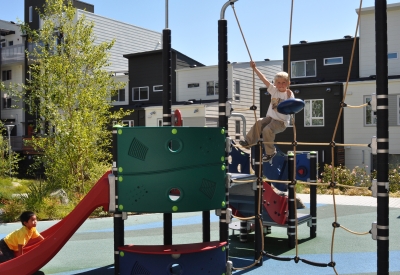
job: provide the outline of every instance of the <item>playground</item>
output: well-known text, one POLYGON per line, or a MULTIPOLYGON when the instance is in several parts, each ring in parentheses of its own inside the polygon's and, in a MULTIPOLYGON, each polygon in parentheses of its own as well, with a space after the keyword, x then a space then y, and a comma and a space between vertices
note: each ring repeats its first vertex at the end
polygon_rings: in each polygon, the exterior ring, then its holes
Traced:
MULTIPOLYGON (((47 263, 41 270, 47 275, 69 275, 73 274, 92 275, 114 275, 113 256, 113 222, 112 218, 87 219, 54 258, 47 263)), ((368 235, 360 237, 356 237, 339 230, 335 243, 335 260, 339 274, 376 274, 376 242, 368 235)), ((332 214, 332 197, 325 195, 318 195, 318 227, 317 238, 308 241, 308 227, 303 226, 299 227, 299 235, 302 240, 300 246, 300 256, 314 261, 325 262, 330 261, 330 249, 332 214)), ((359 197, 337 196, 339 217, 339 222, 350 227, 367 229, 371 227, 370 222, 376 218, 376 201, 369 197, 359 197)), ((125 239, 127 243, 144 244, 157 244, 162 242, 162 214, 157 214, 129 216, 125 223, 125 239)), ((250 275, 267 274, 334 274, 331 268, 314 267, 301 263, 275 261, 264 256, 264 265, 260 267, 255 267, 245 271, 237 271, 232 274, 246 274, 250 275)), ((179 243, 188 243, 198 240, 201 229, 201 212, 175 214, 174 219, 174 230, 173 241, 179 243)), ((237 230, 233 236, 230 230, 230 257, 236 267, 246 266, 253 262, 253 233, 249 235, 249 241, 245 243, 240 243, 237 230)), ((265 239, 267 251, 278 255, 291 257, 295 256, 294 249, 287 249, 287 232, 283 228, 273 227, 271 235, 267 235, 265 239)), ((390 199, 390 232, 396 232, 400 224, 400 199, 390 199)), ((392 234, 391 238, 390 255, 391 259, 400 259, 400 239, 399 234, 392 234)), ((0 225, 0 237, 19 227, 19 223, 0 225)), ((211 239, 218 239, 218 220, 214 219, 211 223, 211 239)), ((390 261, 390 274, 400 274, 400 261, 390 261)), ((42 232, 59 221, 40 221, 37 229, 42 232)), ((307 199, 308 195, 300 194, 301 198, 308 208, 299 211, 307 212, 309 205, 307 199)))
MULTIPOLYGON (((286 154, 279 152, 263 164, 262 157, 263 139, 252 145, 253 153, 249 156, 227 136, 228 121, 231 111, 227 98, 227 82, 220 80, 219 85, 219 127, 180 127, 178 123, 172 124, 171 105, 163 105, 163 127, 123 127, 117 124, 113 130, 113 162, 111 171, 105 173, 77 207, 64 220, 39 223, 38 229, 45 239, 39 243, 29 243, 24 249, 25 254, 0 265, 1 274, 10 275, 19 274, 28 275, 40 269, 47 274, 113 274, 152 275, 255 274, 388 274, 400 274, 400 263, 392 259, 400 259, 400 234, 392 234, 389 241, 389 231, 396 232, 400 221, 400 199, 389 198, 387 176, 380 172, 388 168, 382 160, 378 167, 378 178, 371 187, 374 198, 327 196, 316 195, 316 184, 325 184, 333 189, 337 187, 337 182, 317 183, 316 152, 296 153, 296 135, 294 131, 293 151, 286 154), (112 218, 86 220, 97 206, 113 214, 112 218), (296 195, 295 186, 299 180, 310 186, 310 195, 296 195), (288 192, 287 196, 281 196, 272 190, 271 183, 288 192), (296 204, 297 196, 301 197, 307 207, 298 211, 296 204), (143 214, 126 217, 131 212, 143 214), (239 171, 237 161, 241 164, 239 171)), ((219 79, 227 79, 226 20, 219 20, 219 79)), ((294 114, 305 108, 303 100, 288 98, 277 106, 279 113, 292 116, 294 126, 294 114)), ((388 141, 385 131, 378 131, 378 138, 371 142, 372 153, 378 155, 378 161, 386 158, 388 141)), ((170 64, 171 38, 167 28, 163 34, 163 57, 166 65, 170 64)), ((378 101, 377 116, 387 118, 387 107, 383 101, 378 101)), ((0 227, 0 233, 12 231, 17 224, 8 224, 0 227)), ((171 82, 170 75, 166 69, 164 88, 171 82)), ((335 143, 335 133, 328 147, 343 146, 335 143)), ((225 8, 237 1, 231 0, 226 3, 225 8)), ((163 101, 170 102, 169 93, 163 101)))

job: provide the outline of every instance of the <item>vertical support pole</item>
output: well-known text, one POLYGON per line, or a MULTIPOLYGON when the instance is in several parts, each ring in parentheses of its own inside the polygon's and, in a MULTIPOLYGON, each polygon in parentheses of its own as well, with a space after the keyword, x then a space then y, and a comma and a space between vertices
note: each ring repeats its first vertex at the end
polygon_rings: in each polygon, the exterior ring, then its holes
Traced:
POLYGON ((262 152, 263 143, 262 139, 260 139, 257 146, 254 151, 255 151, 255 163, 254 167, 255 173, 258 177, 257 178, 257 187, 255 191, 255 200, 254 204, 255 208, 255 260, 260 259, 256 265, 261 267, 263 264, 263 257, 261 257, 263 252, 262 242, 264 237, 263 231, 261 225, 263 225, 263 221, 262 217, 263 213, 263 199, 262 194, 264 190, 263 185, 262 176, 260 178, 258 175, 262 175, 262 152))
MULTIPOLYGON (((218 21, 218 72, 219 94, 219 102, 218 106, 219 110, 219 121, 218 125, 225 128, 225 134, 227 137, 228 121, 226 115, 226 105, 228 93, 228 76, 227 69, 228 71, 227 62, 227 21, 223 19, 218 21)), ((229 190, 227 186, 225 188, 226 197, 225 199, 226 205, 221 209, 220 224, 220 231, 219 233, 221 242, 228 241, 229 231, 229 227, 226 222, 227 218, 226 216, 227 214, 226 209, 229 204, 229 190)), ((229 156, 227 150, 225 153, 225 166, 228 170, 229 165, 227 161, 229 156)), ((228 261, 229 254, 229 250, 227 246, 226 253, 226 258, 228 261)))
POLYGON ((112 154, 113 158, 112 167, 112 172, 115 176, 116 181, 115 184, 115 195, 116 193, 115 202, 116 207, 114 215, 113 213, 114 231, 114 274, 119 275, 120 273, 119 252, 118 247, 123 246, 124 244, 124 222, 121 211, 119 211, 118 204, 118 176, 117 159, 118 153, 117 142, 118 128, 114 126, 112 133, 112 141, 113 147, 112 154))
POLYGON ((389 189, 388 174, 389 170, 388 165, 389 141, 388 106, 388 80, 387 37, 387 0, 375 0, 375 32, 376 54, 376 83, 377 105, 377 195, 377 274, 389 274, 389 189))
MULTIPOLYGON (((316 185, 311 185, 310 188, 310 214, 312 218, 312 221, 310 229, 310 236, 311 238, 315 238, 316 236, 317 222, 317 187, 316 185)), ((310 183, 316 183, 317 181, 317 155, 315 151, 311 151, 313 152, 310 152, 310 157, 309 161, 310 165, 310 183)))
MULTIPOLYGON (((172 80, 172 66, 171 39, 171 29, 163 29, 163 49, 162 53, 163 65, 163 126, 171 126, 171 108, 172 104, 171 100, 172 80)), ((172 213, 163 213, 163 225, 164 241, 164 245, 172 245, 172 213)))
POLYGON ((247 242, 248 238, 248 234, 247 225, 248 222, 244 220, 245 221, 240 221, 240 242, 247 242))
POLYGON ((289 213, 288 216, 288 239, 289 243, 288 244, 289 248, 294 248, 295 246, 295 232, 296 228, 295 223, 296 223, 295 218, 295 211, 296 211, 295 207, 294 190, 295 186, 294 181, 294 154, 289 152, 288 157, 288 180, 292 182, 288 185, 289 190, 288 191, 288 201, 289 199, 288 208, 289 213))

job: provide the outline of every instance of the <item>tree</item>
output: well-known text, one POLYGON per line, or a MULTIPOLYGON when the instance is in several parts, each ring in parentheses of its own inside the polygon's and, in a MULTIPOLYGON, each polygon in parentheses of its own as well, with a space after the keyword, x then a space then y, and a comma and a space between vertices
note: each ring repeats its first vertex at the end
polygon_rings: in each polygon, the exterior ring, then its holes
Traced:
POLYGON ((123 83, 117 83, 106 69, 108 65, 108 52, 115 42, 113 41, 96 44, 93 32, 93 23, 86 20, 84 16, 76 18, 76 10, 69 1, 59 0, 47 0, 43 8, 43 12, 38 11, 43 22, 41 30, 32 30, 27 25, 23 25, 23 30, 28 36, 28 41, 34 43, 35 47, 33 51, 27 54, 31 63, 29 67, 30 79, 24 87, 26 101, 32 114, 37 114, 37 131, 42 134, 32 139, 33 147, 43 153, 40 158, 47 178, 48 189, 63 188, 67 190, 84 194, 106 169, 111 167, 110 161, 111 157, 110 151, 111 139, 110 125, 112 120, 119 120, 128 113, 121 110, 115 112, 111 111, 110 99, 113 92, 121 88, 123 83))

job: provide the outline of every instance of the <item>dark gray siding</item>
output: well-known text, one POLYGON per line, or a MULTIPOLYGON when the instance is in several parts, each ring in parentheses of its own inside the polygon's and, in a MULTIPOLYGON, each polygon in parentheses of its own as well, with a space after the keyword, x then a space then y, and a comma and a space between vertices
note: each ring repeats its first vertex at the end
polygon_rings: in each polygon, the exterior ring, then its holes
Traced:
MULTIPOLYGON (((350 38, 344 39, 291 45, 291 61, 311 60, 316 59, 316 77, 291 78, 292 84, 314 83, 319 82, 342 81, 346 80, 349 68, 354 38, 350 38), (330 58, 333 57, 343 57, 343 64, 337 65, 324 65, 324 58, 330 58)), ((351 69, 350 79, 355 79, 359 78, 359 49, 358 45, 359 39, 357 38, 351 69)), ((283 46, 284 60, 284 71, 288 71, 288 45, 283 46)))
MULTIPOLYGON (((138 104, 142 106, 147 106, 162 105, 162 92, 153 92, 153 85, 163 85, 163 73, 162 50, 157 50, 155 51, 145 52, 126 55, 123 56, 129 59, 129 104, 134 106, 138 104), (132 101, 132 87, 142 87, 144 86, 149 86, 149 100, 143 101, 132 101)), ((177 51, 172 50, 172 81, 171 85, 172 93, 172 103, 176 103, 176 69, 188 67, 195 65, 198 66, 204 66, 204 65, 196 61, 177 51)))
MULTIPOLYGON (((303 100, 312 99, 324 99, 324 126, 304 127, 304 111, 295 114, 296 136, 297 142, 318 143, 330 143, 333 138, 335 143, 344 143, 343 126, 343 116, 341 116, 335 136, 333 137, 335 128, 339 114, 340 106, 343 95, 343 87, 342 83, 323 83, 325 84, 295 85, 290 86, 292 91, 299 90, 300 92, 294 96, 303 100), (328 93, 327 88, 332 89, 328 93)), ((320 170, 326 164, 331 164, 332 159, 331 146, 311 145, 298 145, 295 151, 318 151, 318 159, 320 170)), ((294 142, 294 127, 288 127, 285 131, 276 135, 275 141, 284 142, 294 142)), ((264 88, 260 90, 260 97, 261 103, 260 116, 265 117, 270 101, 270 95, 265 95, 266 89, 264 88)), ((335 165, 344 164, 344 152, 343 147, 335 147, 335 165)), ((292 151, 294 146, 281 145, 277 145, 283 152, 292 151)))

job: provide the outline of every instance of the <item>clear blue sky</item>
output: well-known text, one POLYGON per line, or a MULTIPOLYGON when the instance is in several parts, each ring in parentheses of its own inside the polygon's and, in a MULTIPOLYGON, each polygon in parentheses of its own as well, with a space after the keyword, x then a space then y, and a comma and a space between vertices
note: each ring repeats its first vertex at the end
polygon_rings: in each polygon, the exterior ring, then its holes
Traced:
MULTIPOLYGON (((228 0, 169 0, 169 27, 172 33, 172 47, 198 61, 207 65, 216 65, 218 61, 218 22, 220 18, 221 8, 228 0)), ((257 61, 266 59, 279 60, 283 59, 283 53, 282 46, 289 43, 290 12, 291 0, 277 0, 273 1, 261 0, 240 0, 235 3, 235 8, 253 60, 257 61)), ((355 11, 360 5, 360 0, 295 0, 294 5, 292 35, 292 45, 306 39, 310 42, 343 38, 344 35, 354 35, 357 21, 357 15, 355 11)), ((165 0, 83 0, 94 5, 96 14, 152 30, 161 32, 165 27, 165 0)), ((225 14, 225 18, 228 22, 228 61, 245 62, 250 59, 234 16, 232 8, 228 7, 225 14)), ((23 6, 24 0, 1 0, 0 9, 0 20, 15 21, 23 18, 23 6)), ((363 0, 363 7, 369 7, 374 6, 375 0, 363 0)), ((400 2, 399 0, 387 0, 388 4, 400 2)))

